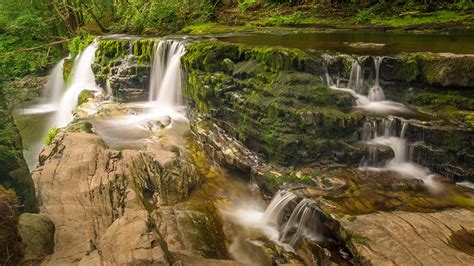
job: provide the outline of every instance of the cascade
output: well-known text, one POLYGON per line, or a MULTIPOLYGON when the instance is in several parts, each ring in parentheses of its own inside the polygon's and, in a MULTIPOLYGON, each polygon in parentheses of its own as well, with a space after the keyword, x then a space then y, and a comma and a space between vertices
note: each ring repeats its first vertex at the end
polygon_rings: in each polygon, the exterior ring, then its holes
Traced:
MULTIPOLYGON (((163 40, 155 44, 151 60, 150 80, 149 89, 150 93, 148 102, 141 102, 127 103, 126 106, 134 107, 135 113, 116 117, 110 120, 100 119, 93 120, 94 129, 105 141, 108 145, 117 149, 130 148, 135 148, 139 147, 148 141, 157 137, 156 131, 167 131, 166 137, 168 142, 180 142, 180 136, 189 132, 189 123, 183 111, 183 103, 181 91, 181 57, 185 51, 184 45, 178 41, 170 40, 163 40)), ((110 82, 106 81, 105 88, 111 94, 110 82)))
POLYGON ((301 238, 306 236, 315 241, 321 238, 316 235, 320 229, 318 228, 319 222, 319 217, 315 207, 311 207, 312 201, 308 199, 302 199, 298 204, 291 214, 282 231, 280 238, 280 242, 284 243, 288 242, 290 246, 295 246, 301 238))
POLYGON ((374 84, 369 90, 368 96, 370 101, 381 101, 385 100, 385 96, 383 91, 379 84, 379 71, 380 65, 383 59, 383 57, 376 57, 374 58, 376 77, 375 75, 375 80, 374 84))
POLYGON ((308 238, 314 241, 322 240, 319 233, 320 219, 317 208, 310 199, 302 199, 292 211, 291 209, 298 197, 290 191, 280 190, 275 195, 268 207, 263 211, 259 209, 248 209, 248 206, 231 213, 230 216, 234 218, 235 222, 243 225, 247 227, 256 228, 260 230, 271 240, 280 244, 288 250, 293 251, 296 244, 303 238, 308 238))
POLYGON ((177 41, 169 40, 165 40, 155 44, 152 58, 152 62, 150 84, 150 91, 149 100, 157 102, 160 107, 173 107, 182 105, 181 84, 181 56, 185 53, 185 49, 184 45, 177 41))
POLYGON ((286 191, 281 191, 276 194, 276 195, 267 208, 263 215, 262 220, 264 223, 277 225, 280 220, 283 214, 283 212, 287 206, 292 200, 296 199, 296 195, 290 192, 286 191))
POLYGON ((362 131, 361 140, 367 144, 369 153, 361 162, 360 167, 362 169, 374 171, 390 171, 395 172, 404 177, 419 179, 423 180, 425 184, 432 188, 436 187, 433 181, 434 174, 424 167, 413 162, 410 155, 412 152, 409 148, 405 136, 409 124, 402 120, 400 133, 396 129, 396 119, 391 116, 410 112, 404 105, 396 102, 386 100, 383 90, 380 85, 379 80, 379 72, 383 57, 374 57, 375 71, 375 78, 373 86, 369 90, 367 96, 363 95, 364 86, 363 73, 362 68, 356 59, 353 61, 350 78, 348 83, 347 88, 334 86, 330 79, 326 75, 327 84, 333 89, 350 93, 356 100, 356 108, 361 110, 372 116, 381 117, 377 119, 372 118, 365 122, 362 131), (377 146, 386 146, 391 148, 394 153, 394 157, 388 161, 380 161, 377 146))
POLYGON ((91 67, 95 59, 95 54, 97 47, 97 42, 96 40, 91 44, 81 53, 77 57, 74 62, 74 66, 72 72, 72 80, 66 91, 59 102, 58 111, 55 116, 53 125, 57 127, 64 127, 72 120, 73 116, 72 112, 78 106, 78 97, 83 90, 89 90, 98 91, 100 90, 95 81, 95 77, 91 67))
POLYGON ((45 89, 45 90, 42 96, 46 99, 46 103, 53 104, 57 104, 61 98, 62 93, 64 92, 65 84, 63 76, 63 68, 64 62, 66 58, 63 58, 56 64, 49 74, 45 89))
POLYGON ((27 107, 22 106, 15 110, 15 113, 21 115, 33 115, 40 114, 51 113, 57 110, 60 99, 65 87, 63 76, 63 65, 66 58, 63 58, 56 64, 50 72, 43 92, 41 96, 41 101, 27 107))
POLYGON ((352 64, 351 71, 348 84, 348 88, 349 88, 353 90, 358 94, 362 94, 364 89, 363 76, 363 71, 361 66, 357 60, 354 60, 352 64))

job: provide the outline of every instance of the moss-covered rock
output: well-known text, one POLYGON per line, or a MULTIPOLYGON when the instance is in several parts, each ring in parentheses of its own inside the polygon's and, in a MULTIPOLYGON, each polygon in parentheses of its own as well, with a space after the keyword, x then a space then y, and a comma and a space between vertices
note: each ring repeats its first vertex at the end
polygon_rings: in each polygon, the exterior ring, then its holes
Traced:
POLYGON ((13 122, 12 116, 2 109, 0 109, 0 136, 2 136, 0 139, 0 185, 2 185, 8 189, 13 189, 18 197, 20 202, 20 211, 25 212, 38 212, 34 185, 27 165, 22 155, 22 141, 19 133, 13 122))
POLYGON ((21 259, 23 255, 23 248, 21 243, 21 239, 18 233, 18 211, 17 213, 18 204, 15 193, 14 191, 5 189, 1 184, 0 187, 0 264, 5 265, 16 265, 21 259))
POLYGON ((468 74, 474 72, 474 56, 470 55, 460 55, 441 53, 443 54, 425 53, 418 53, 414 54, 404 54, 394 57, 385 57, 380 68, 380 78, 387 81, 420 82, 432 85, 447 87, 474 87, 474 80, 473 76, 468 74))
POLYGON ((359 113, 350 112, 353 101, 350 95, 332 90, 322 83, 320 77, 324 69, 321 60, 313 57, 297 49, 277 48, 263 48, 209 41, 211 42, 190 43, 182 60, 188 79, 186 94, 193 104, 200 112, 208 114, 224 128, 251 148, 266 155, 270 160, 285 164, 309 162, 324 158, 338 161, 342 159, 351 162, 354 158, 340 158, 339 150, 345 155, 351 154, 349 145, 343 143, 349 140, 364 117, 359 113), (235 64, 231 73, 224 62, 229 60, 235 64))
POLYGON ((44 257, 53 253, 54 249, 54 240, 55 226, 49 217, 43 214, 39 214, 23 213, 19 218, 19 233, 22 239, 22 243, 25 245, 25 249, 23 261, 24 263, 29 264, 39 263, 44 257))
POLYGON ((153 52, 153 47, 158 40, 154 39, 141 39, 137 40, 102 40, 98 42, 98 47, 94 64, 92 66, 96 78, 96 82, 101 86, 111 91, 114 96, 123 100, 142 100, 145 98, 149 82, 150 62, 153 52))

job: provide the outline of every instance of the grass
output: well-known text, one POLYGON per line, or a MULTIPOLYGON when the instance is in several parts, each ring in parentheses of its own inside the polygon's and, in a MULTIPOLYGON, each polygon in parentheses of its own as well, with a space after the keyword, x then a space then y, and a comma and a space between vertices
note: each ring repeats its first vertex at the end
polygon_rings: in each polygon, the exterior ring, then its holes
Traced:
POLYGON ((464 13, 466 14, 461 14, 457 12, 451 11, 436 11, 438 12, 427 13, 422 15, 412 16, 408 15, 403 17, 396 16, 388 17, 376 17, 370 20, 370 24, 376 25, 396 27, 404 27, 422 25, 434 24, 454 22, 464 22, 470 20, 474 20, 474 14, 464 13))

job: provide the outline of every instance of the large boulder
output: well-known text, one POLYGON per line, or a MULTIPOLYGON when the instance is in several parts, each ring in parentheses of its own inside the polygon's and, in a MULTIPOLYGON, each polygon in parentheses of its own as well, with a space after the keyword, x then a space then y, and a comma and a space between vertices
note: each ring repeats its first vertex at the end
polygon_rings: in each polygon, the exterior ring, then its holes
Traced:
POLYGON ((355 219, 345 220, 341 223, 352 235, 352 243, 360 259, 364 264, 381 265, 387 264, 406 265, 412 264, 423 265, 468 265, 474 263, 474 259, 471 246, 473 242, 474 222, 474 214, 471 210, 459 209, 452 209, 435 213, 416 213, 399 211, 393 212, 382 212, 359 216, 355 219))
POLYGON ((42 212, 50 217, 56 226, 55 251, 42 261, 51 264, 69 264, 74 262, 123 264, 138 263, 168 263, 169 254, 156 225, 162 223, 161 219, 152 220, 150 214, 163 205, 174 204, 187 198, 193 188, 199 184, 200 179, 183 151, 173 146, 164 146, 158 143, 151 143, 142 150, 129 150, 117 151, 108 149, 104 142, 97 135, 81 132, 71 132, 66 130, 55 137, 51 144, 44 148, 40 156, 40 165, 33 173, 42 212))
POLYGON ((43 214, 22 213, 19 218, 19 233, 22 239, 22 242, 25 246, 23 262, 27 264, 33 264, 41 262, 44 257, 53 253, 54 251, 54 240, 55 226, 49 217, 43 214))

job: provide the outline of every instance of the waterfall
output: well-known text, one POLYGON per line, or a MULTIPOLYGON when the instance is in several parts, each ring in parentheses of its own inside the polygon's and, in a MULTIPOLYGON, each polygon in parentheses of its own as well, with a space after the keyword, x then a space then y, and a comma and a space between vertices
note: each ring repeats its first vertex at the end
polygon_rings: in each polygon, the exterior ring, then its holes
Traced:
POLYGON ((319 226, 321 224, 317 206, 309 199, 303 199, 296 204, 297 197, 294 193, 284 190, 280 190, 275 195, 271 202, 265 210, 249 208, 248 204, 232 212, 224 213, 234 220, 234 222, 238 223, 246 227, 258 229, 262 231, 269 239, 281 245, 288 251, 294 251, 294 248, 304 237, 316 241, 321 240, 320 230, 319 226), (296 205, 293 211, 291 208, 296 205))
POLYGON ((100 91, 95 81, 95 77, 91 67, 95 59, 95 53, 98 47, 96 40, 91 44, 75 59, 72 74, 72 78, 71 82, 59 103, 58 110, 54 119, 53 125, 57 127, 64 127, 74 118, 72 113, 78 104, 78 97, 83 90, 87 90, 100 91))
POLYGON ((45 99, 45 103, 53 104, 55 105, 60 101, 62 93, 64 92, 65 85, 63 75, 63 69, 65 58, 63 58, 56 64, 49 74, 44 93, 42 95, 45 99))
POLYGON ((362 68, 358 61, 354 60, 352 64, 351 71, 348 84, 348 88, 352 89, 353 90, 357 93, 362 94, 364 89, 363 77, 363 73, 362 68))
POLYGON ((267 208, 263 215, 262 220, 264 223, 271 224, 278 224, 279 220, 280 220, 282 215, 283 215, 283 212, 287 206, 292 200, 296 199, 296 195, 290 192, 286 191, 281 191, 276 194, 276 195, 267 208))
POLYGON ((384 99, 385 96, 379 80, 380 74, 380 68, 383 58, 375 56, 374 61, 375 77, 373 85, 369 90, 367 96, 363 95, 364 87, 364 76, 362 67, 357 60, 353 61, 350 77, 347 87, 334 86, 327 74, 323 78, 332 89, 349 93, 356 99, 356 108, 364 112, 370 116, 381 117, 377 119, 373 118, 369 118, 364 124, 361 135, 361 140, 368 145, 368 154, 363 159, 360 165, 361 169, 376 171, 388 171, 395 172, 404 177, 423 180, 423 182, 431 188, 437 188, 433 180, 434 174, 426 168, 411 161, 412 156, 410 155, 413 151, 410 148, 405 137, 408 127, 408 123, 402 121, 400 126, 401 130, 397 133, 397 120, 390 115, 406 114, 412 112, 402 104, 384 99), (384 161, 380 160, 380 152, 377 146, 385 146, 391 148, 394 153, 394 157, 390 160, 384 161))
POLYGON ((308 237, 313 240, 317 240, 321 238, 317 235, 316 235, 319 231, 318 224, 319 226, 319 216, 317 212, 316 207, 312 206, 311 207, 312 201, 308 199, 302 199, 298 204, 291 214, 282 231, 282 234, 279 240, 284 243, 289 243, 290 246, 295 246, 299 240, 304 237, 308 237))
POLYGON ((376 72, 374 85, 369 89, 368 98, 369 96, 370 101, 381 101, 385 100, 385 96, 383 91, 380 85, 379 84, 379 73, 380 65, 383 59, 383 57, 375 57, 374 60, 375 68, 375 72, 376 72))
POLYGON ((184 45, 177 41, 169 40, 165 40, 155 44, 152 59, 151 66, 150 91, 149 100, 157 102, 158 106, 171 108, 177 106, 182 105, 181 85, 181 56, 185 53, 185 49, 184 45))

